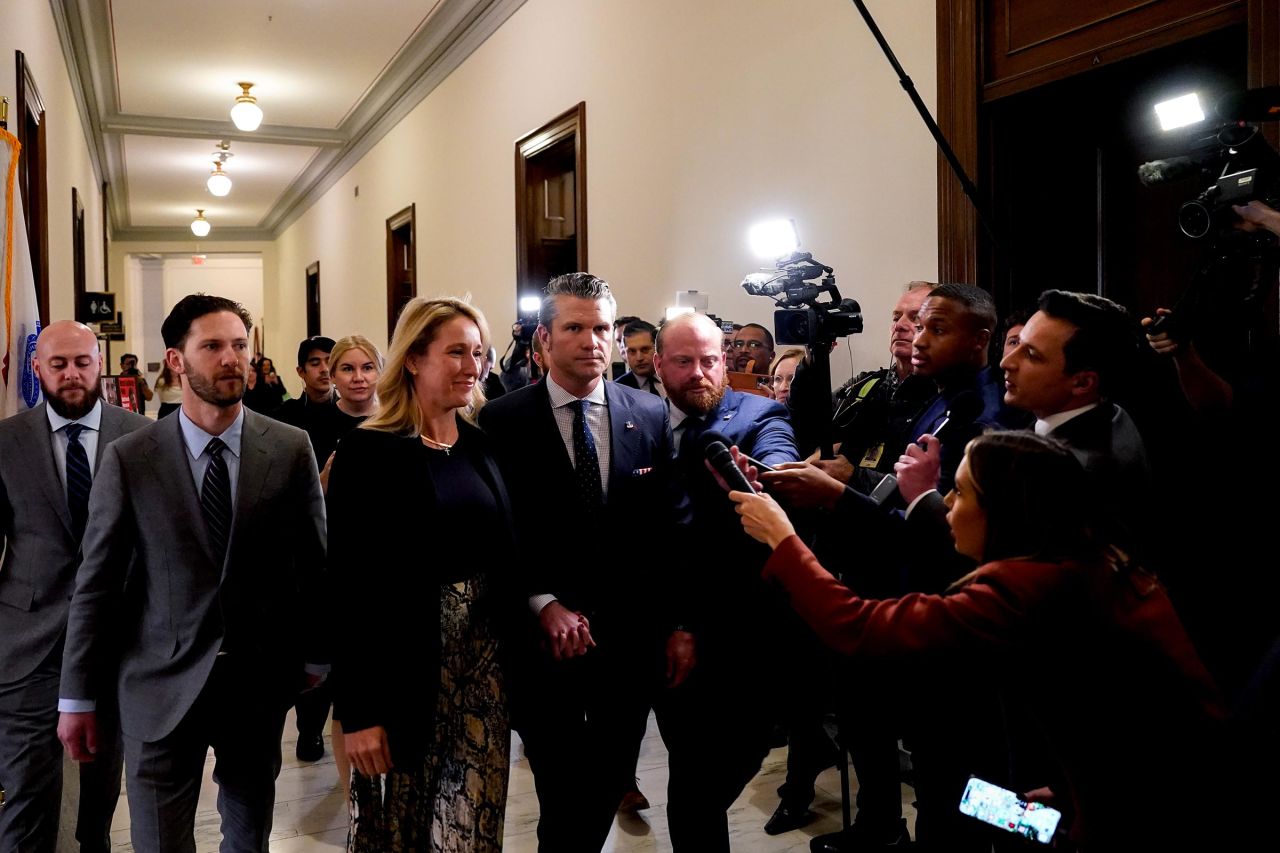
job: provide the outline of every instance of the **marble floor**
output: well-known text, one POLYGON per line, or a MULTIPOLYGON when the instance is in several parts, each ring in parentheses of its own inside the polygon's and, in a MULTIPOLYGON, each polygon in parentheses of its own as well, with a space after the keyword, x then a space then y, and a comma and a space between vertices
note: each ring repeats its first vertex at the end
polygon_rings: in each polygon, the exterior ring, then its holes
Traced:
MULTIPOLYGON (((345 849, 347 815, 345 802, 339 790, 328 736, 325 758, 313 764, 299 763, 294 756, 296 734, 291 711, 283 745, 283 766, 278 780, 271 848, 274 853, 331 853, 345 849)), ((801 853, 808 850, 811 837, 840 827, 839 777, 836 768, 827 769, 818 780, 818 797, 812 807, 817 819, 800 830, 773 837, 765 835, 762 826, 777 805, 776 790, 785 775, 785 748, 771 751, 758 775, 733 805, 729 815, 732 849, 744 853, 801 853)), ((651 802, 650 810, 617 818, 604 850, 608 852, 671 850, 665 813, 667 777, 666 752, 652 717, 638 764, 639 786, 651 802)), ((513 738, 511 779, 506 814, 504 850, 510 853, 534 853, 537 848, 536 829, 538 806, 531 773, 517 737, 513 738)), ((216 853, 220 839, 219 820, 215 807, 217 789, 211 778, 213 758, 209 755, 197 813, 196 837, 198 853, 216 853)), ((113 851, 131 851, 127 805, 123 796, 113 824, 113 851)), ((903 786, 904 815, 914 831, 911 788, 903 786)))

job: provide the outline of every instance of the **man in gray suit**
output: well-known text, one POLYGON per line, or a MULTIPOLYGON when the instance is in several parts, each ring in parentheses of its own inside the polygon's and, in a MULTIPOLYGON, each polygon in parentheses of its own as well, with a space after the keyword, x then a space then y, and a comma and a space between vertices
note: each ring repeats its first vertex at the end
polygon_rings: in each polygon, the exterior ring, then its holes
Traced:
MULTIPOLYGON (((2 853, 54 851, 58 839, 63 752, 57 737, 58 686, 68 609, 78 564, 92 478, 106 447, 123 435, 147 424, 147 419, 100 401, 99 379, 103 365, 96 336, 88 327, 71 321, 57 321, 39 336, 33 362, 47 401, 33 409, 0 421, 0 536, 4 540, 0 570, 0 766, 0 787, 5 791, 5 804, 0 810, 0 849, 2 853)), ((76 834, 83 851, 106 851, 110 846, 109 830, 120 787, 121 760, 112 689, 103 684, 103 722, 97 760, 81 766, 79 811, 76 834)))
POLYGON ((61 686, 59 736, 74 760, 90 756, 96 739, 93 672, 116 665, 133 847, 140 853, 194 852, 194 819, 205 757, 214 748, 224 851, 268 851, 284 716, 304 685, 315 687, 322 672, 324 619, 314 617, 325 597, 320 587, 325 545, 324 505, 311 446, 304 432, 244 409, 242 402, 249 365, 249 316, 239 304, 220 297, 193 294, 178 302, 162 326, 168 367, 182 377, 183 401, 178 416, 158 421, 109 446, 91 498, 85 548, 70 612, 61 686), (123 634, 114 644, 105 620, 119 612, 123 634))

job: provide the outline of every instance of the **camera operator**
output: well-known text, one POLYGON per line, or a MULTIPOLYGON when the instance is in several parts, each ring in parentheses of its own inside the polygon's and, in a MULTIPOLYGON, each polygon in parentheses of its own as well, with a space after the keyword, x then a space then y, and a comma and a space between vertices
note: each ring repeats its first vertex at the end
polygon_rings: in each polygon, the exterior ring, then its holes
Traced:
POLYGON ((889 351, 891 356, 891 366, 858 374, 834 394, 834 416, 829 423, 819 422, 826 410, 821 402, 827 389, 818 387, 807 361, 797 370, 792 389, 793 420, 802 454, 811 454, 821 443, 823 432, 828 429, 838 454, 831 460, 810 460, 828 474, 864 493, 869 493, 885 474, 892 473, 894 462, 903 450, 903 445, 889 439, 905 432, 905 424, 937 393, 934 384, 923 378, 912 378, 912 346, 920 307, 936 283, 912 281, 895 305, 891 315, 889 351))

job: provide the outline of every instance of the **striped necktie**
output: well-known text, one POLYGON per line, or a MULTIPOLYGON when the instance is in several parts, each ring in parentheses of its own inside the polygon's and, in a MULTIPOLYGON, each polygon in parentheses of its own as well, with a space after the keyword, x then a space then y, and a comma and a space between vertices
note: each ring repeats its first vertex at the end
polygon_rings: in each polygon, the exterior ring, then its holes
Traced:
POLYGON ((201 504, 214 554, 220 565, 225 558, 232 523, 232 507, 228 467, 221 453, 228 447, 217 437, 210 439, 205 451, 210 457, 204 476, 201 493, 201 504))
POLYGON ((88 503, 92 482, 92 478, 86 451, 79 438, 87 427, 73 422, 64 428, 68 440, 66 454, 67 501, 72 523, 72 531, 76 542, 81 541, 86 527, 88 512, 88 503))

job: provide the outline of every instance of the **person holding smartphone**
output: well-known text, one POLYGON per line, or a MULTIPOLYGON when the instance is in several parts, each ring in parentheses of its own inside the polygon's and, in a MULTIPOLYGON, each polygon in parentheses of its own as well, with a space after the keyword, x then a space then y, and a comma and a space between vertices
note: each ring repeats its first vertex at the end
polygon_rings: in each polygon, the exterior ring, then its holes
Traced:
MULTIPOLYGON (((1070 834, 1082 850, 1231 849, 1214 800, 1222 780, 1219 741, 1223 710, 1216 690, 1157 580, 1096 537, 1090 485, 1079 462, 1064 445, 1033 433, 1022 431, 984 434, 968 444, 948 500, 948 520, 957 550, 980 564, 942 595, 914 594, 887 600, 860 599, 825 570, 797 536, 784 511, 767 495, 731 492, 746 532, 774 550, 762 573, 785 588, 797 613, 834 649, 857 659, 894 658, 908 665, 939 664, 966 670, 974 689, 1012 687, 1037 716, 1066 782, 1028 797, 1075 812, 1070 834), (1189 785, 1198 801, 1187 808, 1189 785)), ((938 708, 963 697, 937 696, 938 708)))

